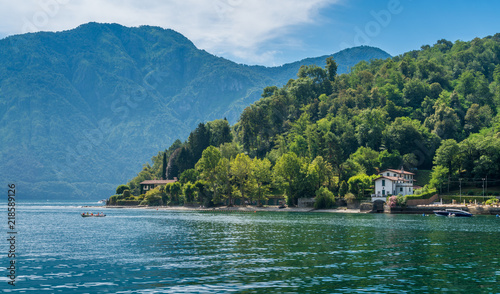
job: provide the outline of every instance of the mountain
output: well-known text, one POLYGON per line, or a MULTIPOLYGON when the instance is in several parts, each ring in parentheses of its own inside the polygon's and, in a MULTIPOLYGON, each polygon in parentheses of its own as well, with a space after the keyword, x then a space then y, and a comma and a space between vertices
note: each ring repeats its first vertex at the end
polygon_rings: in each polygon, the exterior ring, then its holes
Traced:
MULTIPOLYGON (((88 23, 72 30, 57 33, 45 32, 13 36, 0 40, 0 134, 2 141, 0 148, 0 176, 4 181, 16 183, 20 192, 26 197, 47 198, 102 198, 112 193, 116 185, 133 177, 140 166, 159 150, 167 148, 177 138, 184 140, 192 129, 200 122, 226 117, 233 124, 243 109, 259 99, 264 87, 273 85, 282 86, 289 78, 294 78, 301 64, 323 64, 327 56, 309 59, 277 67, 250 66, 238 64, 196 48, 192 42, 177 32, 156 27, 145 26, 130 28, 115 24, 88 23)), ((361 60, 384 59, 390 56, 379 48, 359 47, 345 50, 333 55, 339 65, 339 73, 345 72, 361 60)))

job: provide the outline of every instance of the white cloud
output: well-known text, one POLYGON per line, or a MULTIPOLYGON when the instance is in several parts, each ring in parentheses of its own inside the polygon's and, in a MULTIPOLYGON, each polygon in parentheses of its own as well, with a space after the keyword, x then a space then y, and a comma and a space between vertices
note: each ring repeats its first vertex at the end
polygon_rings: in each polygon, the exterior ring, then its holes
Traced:
POLYGON ((0 16, 2 20, 0 27, 0 35, 9 35, 35 31, 53 31, 66 30, 91 21, 120 23, 127 26, 154 25, 174 29, 189 38, 199 47, 217 55, 232 56, 250 63, 259 63, 270 64, 278 52, 273 49, 266 49, 266 43, 285 36, 291 44, 294 37, 291 30, 294 26, 313 23, 320 9, 340 0, 181 0, 39 0, 25 0, 23 1, 1 1, 0 6, 0 16))

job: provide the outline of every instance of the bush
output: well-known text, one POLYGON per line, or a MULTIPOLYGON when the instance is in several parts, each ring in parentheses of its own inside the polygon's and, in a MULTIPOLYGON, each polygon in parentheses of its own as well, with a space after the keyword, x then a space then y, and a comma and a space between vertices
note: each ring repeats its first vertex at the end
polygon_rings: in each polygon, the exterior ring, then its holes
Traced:
POLYGON ((346 193, 348 194, 345 194, 344 198, 347 203, 350 204, 354 203, 355 199, 356 201, 356 196, 355 198, 354 194, 350 193, 346 193))
POLYGON ((117 194, 117 199, 120 200, 124 200, 127 198, 122 194, 118 195, 117 194))
POLYGON ((491 198, 484 203, 487 205, 498 205, 499 201, 497 198, 493 197, 491 198))
POLYGON ((109 200, 109 205, 116 205, 117 201, 118 201, 120 196, 123 196, 121 195, 114 195, 110 197, 109 200))
POLYGON ((407 196, 398 195, 397 198, 397 206, 404 207, 406 206, 407 198, 407 196))
POLYGON ((472 196, 475 194, 473 190, 469 190, 467 193, 467 195, 472 196))
POLYGON ((421 194, 409 195, 405 196, 408 198, 406 199, 426 199, 430 198, 436 194, 437 192, 437 190, 435 189, 431 189, 426 192, 421 194))
POLYGON ((123 196, 125 199, 130 197, 131 195, 130 190, 128 189, 123 191, 123 196))
POLYGON ((388 196, 386 202, 389 207, 393 208, 397 206, 397 196, 388 196))
POLYGON ((314 204, 314 208, 317 209, 326 209, 335 207, 335 198, 334 194, 325 187, 321 187, 320 189, 316 191, 316 196, 314 204))
POLYGON ((118 200, 117 203, 117 205, 126 206, 132 206, 139 205, 140 201, 134 200, 118 200))
POLYGON ((159 195, 147 195, 144 201, 146 201, 148 206, 162 206, 163 204, 162 197, 159 195))
POLYGON ((127 185, 119 185, 116 190, 116 194, 118 195, 120 194, 124 194, 122 193, 126 190, 130 190, 130 187, 127 185))

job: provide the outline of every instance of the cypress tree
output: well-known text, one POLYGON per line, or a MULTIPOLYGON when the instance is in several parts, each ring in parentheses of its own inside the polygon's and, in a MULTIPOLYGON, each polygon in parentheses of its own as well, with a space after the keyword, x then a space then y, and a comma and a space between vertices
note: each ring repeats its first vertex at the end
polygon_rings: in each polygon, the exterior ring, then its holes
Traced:
POLYGON ((163 154, 162 171, 162 180, 166 180, 167 175, 166 174, 167 166, 166 153, 163 154))

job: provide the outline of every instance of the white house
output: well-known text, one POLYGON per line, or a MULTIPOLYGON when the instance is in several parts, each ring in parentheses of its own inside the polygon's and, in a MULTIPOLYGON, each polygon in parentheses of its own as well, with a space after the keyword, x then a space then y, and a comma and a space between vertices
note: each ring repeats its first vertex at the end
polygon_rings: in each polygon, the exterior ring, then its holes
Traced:
POLYGON ((379 172, 379 176, 373 180, 375 183, 375 194, 372 195, 372 201, 379 200, 384 200, 389 195, 412 195, 414 191, 413 187, 415 182, 414 178, 415 174, 404 170, 402 167, 401 170, 389 169, 379 172))

